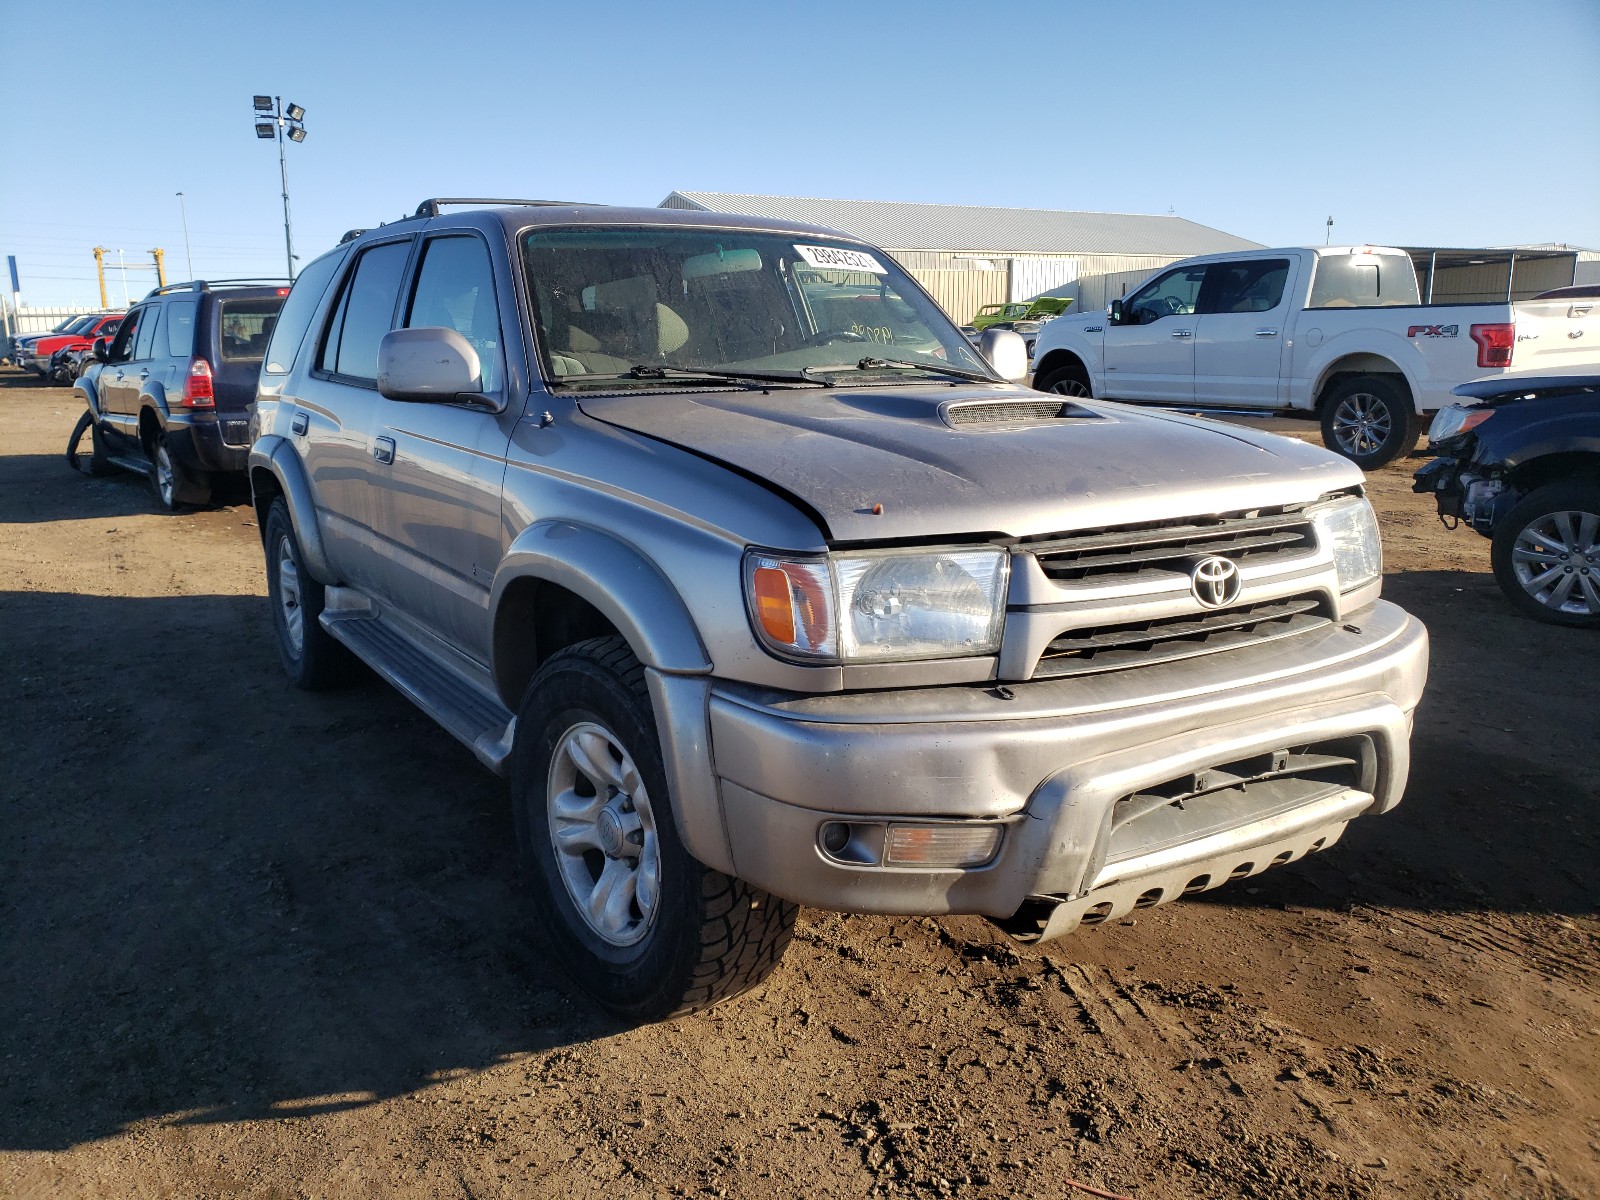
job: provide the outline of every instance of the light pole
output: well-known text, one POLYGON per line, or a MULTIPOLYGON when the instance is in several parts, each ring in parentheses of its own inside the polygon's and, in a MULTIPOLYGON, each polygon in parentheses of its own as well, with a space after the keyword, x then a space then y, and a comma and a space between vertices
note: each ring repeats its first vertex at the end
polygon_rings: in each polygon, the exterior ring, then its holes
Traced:
POLYGON ((180 211, 183 223, 188 279, 192 281, 194 277, 186 217, 186 206, 183 192, 179 191, 175 194, 180 201, 180 211))
POLYGON ((267 141, 276 138, 279 148, 288 276, 292 280, 295 274, 284 146, 285 133, 294 142, 302 142, 307 134, 302 121, 306 110, 295 104, 284 105, 280 97, 256 94, 253 98, 256 136, 267 141))

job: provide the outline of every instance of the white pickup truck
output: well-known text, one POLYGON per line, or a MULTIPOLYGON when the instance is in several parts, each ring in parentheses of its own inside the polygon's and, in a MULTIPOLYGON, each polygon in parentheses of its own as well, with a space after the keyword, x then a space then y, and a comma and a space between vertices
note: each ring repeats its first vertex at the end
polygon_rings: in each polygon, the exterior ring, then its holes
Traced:
POLYGON ((1402 249, 1359 246, 1271 249, 1193 258, 1170 266, 1105 311, 1057 317, 1042 328, 1035 345, 1034 388, 1074 396, 1150 402, 1172 407, 1318 412, 1325 444, 1365 468, 1377 467, 1411 451, 1423 426, 1422 415, 1452 403, 1451 388, 1468 380, 1515 371, 1568 374, 1600 367, 1600 302, 1582 298, 1423 306, 1412 261, 1402 249))

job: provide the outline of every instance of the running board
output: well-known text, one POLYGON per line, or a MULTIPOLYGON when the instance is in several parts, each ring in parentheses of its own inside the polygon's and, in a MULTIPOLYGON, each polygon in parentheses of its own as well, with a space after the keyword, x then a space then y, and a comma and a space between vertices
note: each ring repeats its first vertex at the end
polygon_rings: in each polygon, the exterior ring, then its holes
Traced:
POLYGON ((138 456, 119 454, 109 454, 105 456, 107 462, 130 472, 146 476, 150 475, 151 467, 149 460, 138 456))
POLYGON ((325 630, 469 749, 487 767, 502 777, 507 772, 515 729, 515 718, 497 699, 420 649, 416 644, 375 616, 330 610, 323 611, 320 620, 325 630))

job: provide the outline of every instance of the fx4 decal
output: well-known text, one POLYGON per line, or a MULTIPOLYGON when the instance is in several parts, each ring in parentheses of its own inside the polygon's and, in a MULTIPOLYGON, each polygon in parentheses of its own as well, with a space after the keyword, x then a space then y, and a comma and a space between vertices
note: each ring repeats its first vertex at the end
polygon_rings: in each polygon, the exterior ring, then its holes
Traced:
POLYGON ((1411 338, 1420 336, 1433 338, 1458 336, 1459 325, 1415 325, 1408 328, 1406 337, 1411 338))

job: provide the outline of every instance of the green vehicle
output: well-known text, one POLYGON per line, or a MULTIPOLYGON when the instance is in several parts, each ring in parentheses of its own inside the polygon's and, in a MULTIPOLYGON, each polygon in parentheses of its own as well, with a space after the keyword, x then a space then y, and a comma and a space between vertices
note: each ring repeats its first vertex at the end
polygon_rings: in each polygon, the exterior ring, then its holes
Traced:
POLYGON ((1021 320, 1034 320, 1043 321, 1062 314, 1074 303, 1072 298, 1044 296, 1029 302, 1016 302, 987 305, 981 308, 971 321, 972 328, 980 332, 995 325, 1002 325, 1021 320))

